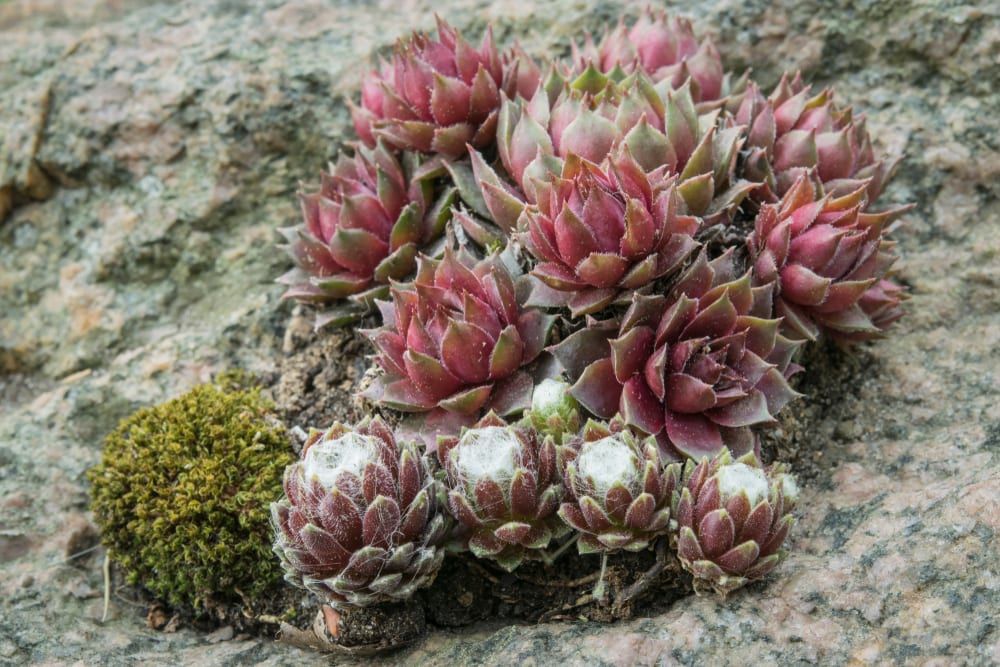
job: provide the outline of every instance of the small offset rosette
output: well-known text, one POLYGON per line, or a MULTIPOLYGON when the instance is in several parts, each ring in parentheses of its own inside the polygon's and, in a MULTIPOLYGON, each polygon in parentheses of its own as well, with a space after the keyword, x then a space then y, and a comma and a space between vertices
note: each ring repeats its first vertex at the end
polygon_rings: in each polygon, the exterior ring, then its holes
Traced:
POLYGON ((584 427, 582 436, 571 438, 559 449, 567 495, 558 512, 562 519, 579 533, 578 548, 580 553, 631 551, 642 551, 657 537, 670 530, 672 498, 678 483, 680 464, 663 465, 655 439, 651 436, 640 442, 619 418, 607 425, 591 421, 584 427))
POLYGON ((646 73, 662 90, 677 89, 687 81, 691 82, 692 93, 697 102, 710 102, 724 97, 727 79, 718 51, 708 39, 699 44, 689 20, 676 16, 670 17, 663 11, 656 13, 648 6, 630 27, 626 29, 624 17, 614 29, 606 31, 600 42, 596 46, 588 33, 583 47, 573 44, 573 62, 575 71, 583 71, 591 64, 608 75, 623 75, 638 71, 646 73))
POLYGON ((444 557, 443 543, 449 524, 437 498, 438 487, 414 443, 398 442, 386 424, 378 418, 366 419, 353 429, 336 422, 327 432, 315 432, 305 445, 300 461, 286 468, 284 480, 285 497, 271 505, 275 533, 274 551, 282 561, 289 582, 319 594, 332 606, 364 606, 407 598, 433 581, 444 557))
POLYGON ((545 559, 545 550, 553 541, 569 531, 556 513, 564 492, 558 473, 556 445, 551 436, 543 438, 525 421, 511 425, 491 412, 459 437, 443 437, 438 440, 437 454, 446 474, 448 490, 448 507, 458 522, 456 533, 462 546, 467 547, 476 557, 493 560, 511 572, 525 560, 545 559))
POLYGON ((580 428, 580 405, 569 392, 571 385, 560 379, 546 378, 534 386, 532 395, 531 408, 524 413, 541 436, 551 435, 558 444, 562 444, 565 438, 577 434, 580 428))
POLYGON ((688 462, 677 508, 678 536, 678 555, 683 567, 693 575, 695 590, 700 593, 712 590, 724 596, 752 581, 760 579, 777 566, 787 554, 781 548, 795 520, 790 513, 797 501, 798 491, 794 478, 780 465, 764 469, 752 453, 734 461, 727 450, 711 459, 705 458, 699 463, 688 462))
POLYGON ((362 81, 361 106, 350 105, 354 127, 363 141, 372 147, 379 138, 401 150, 441 153, 453 157, 464 155, 467 143, 482 148, 494 140, 501 95, 530 94, 539 82, 539 67, 517 47, 504 56, 496 48, 491 29, 487 30, 478 48, 473 46, 445 21, 437 19, 437 38, 418 32, 396 42, 391 63, 384 63, 379 71, 373 71, 362 81))
MULTIPOLYGON (((390 281, 406 278, 415 271, 417 252, 438 238, 443 232, 449 212, 440 210, 447 201, 434 206, 432 179, 442 170, 431 161, 419 166, 413 156, 399 156, 380 143, 373 149, 357 146, 353 157, 341 156, 328 174, 324 171, 318 191, 299 193, 304 222, 296 226, 278 229, 287 241, 285 247, 296 266, 276 281, 289 286, 283 297, 324 307, 349 299, 370 309, 373 298, 387 295, 390 281)), ((328 321, 330 317, 320 314, 318 324, 328 321)))
POLYGON ((880 213, 867 213, 866 182, 861 182, 855 190, 842 196, 823 195, 814 171, 797 179, 778 204, 763 204, 747 242, 753 262, 753 280, 755 285, 775 284, 774 315, 782 318, 781 330, 790 338, 816 340, 822 333, 845 343, 883 338, 884 329, 902 316, 901 300, 908 297, 901 287, 885 279, 897 258, 893 250, 894 242, 887 237, 890 222, 901 213, 902 209, 880 213))

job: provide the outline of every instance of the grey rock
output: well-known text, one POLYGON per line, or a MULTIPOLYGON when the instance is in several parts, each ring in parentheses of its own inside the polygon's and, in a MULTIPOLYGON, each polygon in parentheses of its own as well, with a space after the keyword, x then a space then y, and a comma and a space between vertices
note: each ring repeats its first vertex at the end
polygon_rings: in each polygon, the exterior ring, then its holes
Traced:
MULTIPOLYGON (((329 659, 259 637, 213 642, 189 629, 166 635, 145 628, 141 611, 114 596, 108 621, 102 618, 100 556, 67 552, 67 544, 89 523, 85 471, 99 460, 102 436, 135 408, 168 399, 230 366, 273 372, 291 313, 272 280, 288 266, 274 246, 274 228, 296 220, 296 183, 311 179, 351 136, 344 95, 354 95, 369 57, 412 28, 431 28, 435 11, 472 36, 493 20, 500 42, 516 37, 529 53, 566 53, 570 38, 641 9, 645 2, 490 3, 483 0, 282 3, 274 0, 150 3, 99 0, 83 3, 19 0, 0 4, 0 578, 0 655, 8 664, 328 664, 329 659)), ((383 661, 419 664, 986 664, 1000 662, 1000 356, 1000 63, 1000 8, 998 4, 710 0, 668 5, 693 17, 698 34, 712 34, 731 70, 750 66, 766 88, 787 68, 820 86, 835 85, 838 98, 865 112, 882 151, 907 155, 885 201, 917 203, 899 234, 899 277, 913 289, 907 315, 888 338, 845 357, 861 369, 834 402, 819 394, 806 398, 798 464, 806 470, 792 555, 769 579, 723 601, 687 597, 662 615, 607 626, 583 623, 514 627, 478 626, 460 633, 438 633, 383 661)))

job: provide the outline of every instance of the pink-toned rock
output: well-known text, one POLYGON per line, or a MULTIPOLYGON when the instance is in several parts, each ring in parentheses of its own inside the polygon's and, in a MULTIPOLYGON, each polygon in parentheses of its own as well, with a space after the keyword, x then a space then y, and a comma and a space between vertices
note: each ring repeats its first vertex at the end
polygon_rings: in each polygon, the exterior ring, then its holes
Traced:
MULTIPOLYGON (((261 638, 209 642, 193 630, 158 635, 144 627, 143 612, 113 598, 108 622, 90 591, 104 591, 100 556, 66 559, 67 540, 87 522, 85 470, 99 459, 101 438, 134 408, 167 399, 231 366, 273 371, 290 315, 271 280, 288 267, 273 246, 273 229, 298 218, 293 190, 332 158, 351 126, 342 96, 356 94, 364 58, 413 28, 432 28, 434 11, 464 31, 477 34, 488 16, 500 35, 516 35, 528 52, 552 52, 621 9, 634 16, 646 1, 503 3, 469 0, 345 3, 271 0, 153 3, 126 0, 0 2, 0 434, 0 659, 15 664, 329 664, 329 659, 261 638)), ((683 598, 662 614, 610 625, 581 622, 441 631, 371 664, 707 665, 712 664, 958 665, 1000 663, 1000 320, 1000 150, 999 11, 988 3, 859 3, 849 13, 836 2, 710 0, 687 6, 698 34, 713 34, 727 65, 773 84, 784 67, 802 68, 805 79, 836 86, 837 99, 865 112, 882 149, 907 153, 885 205, 916 201, 899 234, 898 278, 913 289, 908 311, 887 339, 845 355, 829 395, 806 396, 809 433, 797 436, 802 491, 791 556, 767 579, 725 599, 683 598)))

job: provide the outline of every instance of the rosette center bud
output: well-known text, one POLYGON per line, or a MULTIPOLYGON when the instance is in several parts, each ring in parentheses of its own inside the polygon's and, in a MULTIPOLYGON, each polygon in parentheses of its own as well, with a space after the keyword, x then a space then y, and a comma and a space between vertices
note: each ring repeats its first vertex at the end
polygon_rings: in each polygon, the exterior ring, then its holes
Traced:
POLYGON ((360 479, 365 468, 369 462, 377 459, 377 451, 375 441, 372 437, 350 432, 336 439, 320 441, 308 448, 302 462, 304 477, 308 480, 316 480, 326 489, 334 488, 338 477, 345 472, 352 474, 360 479))
POLYGON ((586 442, 582 445, 576 468, 582 476, 593 484, 595 492, 604 497, 610 489, 617 484, 623 484, 628 488, 633 486, 642 473, 642 469, 634 448, 618 437, 612 435, 593 442, 586 442))
POLYGON ((513 476, 517 463, 516 459, 518 451, 522 445, 515 435, 507 428, 498 426, 488 426, 466 431, 452 454, 455 469, 465 481, 469 488, 473 488, 482 479, 488 479, 500 482, 509 481, 513 476))
POLYGON ((756 506, 760 501, 768 499, 768 483, 764 471, 759 468, 754 468, 743 463, 738 462, 728 465, 722 466, 715 475, 720 494, 725 500, 744 492, 751 507, 756 506))

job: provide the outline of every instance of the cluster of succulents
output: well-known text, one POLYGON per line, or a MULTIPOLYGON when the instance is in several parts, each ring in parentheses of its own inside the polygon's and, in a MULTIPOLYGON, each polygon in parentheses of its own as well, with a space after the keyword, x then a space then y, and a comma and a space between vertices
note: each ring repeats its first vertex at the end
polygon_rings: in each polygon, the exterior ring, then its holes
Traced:
MULTIPOLYGON (((636 21, 573 45, 569 60, 539 63, 517 46, 501 52, 488 29, 477 48, 439 18, 436 37, 420 31, 398 41, 390 59, 363 79, 360 102, 350 104, 357 139, 312 189, 300 195, 304 222, 281 230, 295 267, 279 279, 291 297, 314 309, 317 329, 365 319, 377 370, 362 396, 387 415, 313 431, 272 503, 273 546, 288 579, 338 608, 402 600, 432 583, 448 551, 465 550, 510 572, 531 560, 548 562, 574 543, 581 554, 639 551, 668 542, 698 591, 730 592, 771 572, 782 558, 799 491, 784 465, 763 466, 760 435, 798 394, 790 384, 802 345, 825 338, 847 345, 879 338, 901 316, 905 290, 892 279, 894 223, 907 209, 876 206, 897 161, 876 156, 862 117, 835 103, 830 89, 814 95, 798 76, 784 77, 768 97, 752 79, 728 74, 713 43, 696 39, 690 22, 646 9, 636 21)), ((96 486, 110 487, 108 462, 92 476, 96 486)), ((112 493, 99 493, 98 511, 112 493)))
MULTIPOLYGON (((488 31, 477 49, 439 18, 436 37, 419 32, 397 42, 391 60, 366 77, 351 116, 361 143, 314 195, 304 195, 305 225, 285 232, 298 267, 281 280, 293 285, 286 295, 316 306, 318 327, 329 321, 324 309, 350 296, 383 323, 364 332, 374 346, 379 375, 363 396, 400 416, 395 435, 412 458, 425 453, 419 469, 442 515, 450 515, 448 536, 432 545, 414 525, 379 546, 386 572, 407 592, 430 575, 411 576, 394 550, 466 549, 511 571, 526 560, 544 560, 574 540, 580 553, 642 550, 661 537, 670 541, 698 591, 729 592, 770 572, 781 558, 798 493, 785 467, 761 464, 760 434, 798 394, 790 384, 801 345, 827 337, 843 345, 879 338, 901 316, 905 290, 892 280, 894 222, 906 209, 875 206, 897 161, 876 157, 863 117, 834 102, 831 89, 814 94, 799 76, 785 76, 768 97, 750 77, 727 74, 714 44, 696 38, 689 22, 647 9, 631 26, 622 21, 596 42, 588 35, 567 60, 540 64, 517 47, 501 54, 488 31)), ((327 592, 332 603, 394 597, 383 581, 361 577, 349 551, 370 549, 368 515, 381 516, 361 462, 337 484, 305 458, 286 477, 287 499, 275 505, 276 546, 291 579, 327 592), (338 484, 353 488, 345 519, 328 515, 348 494, 338 484)), ((342 468, 372 425, 335 428, 344 453, 331 458, 342 468)), ((382 483, 399 495, 401 466, 394 464, 382 483)), ((400 524, 403 509, 393 505, 391 524, 400 524)))
POLYGON ((466 551, 512 572, 528 560, 550 562, 564 549, 575 544, 580 554, 608 554, 646 549, 660 537, 676 544, 679 563, 693 575, 695 591, 714 590, 724 595, 769 573, 786 554, 781 548, 794 520, 791 514, 798 496, 793 477, 781 465, 764 468, 753 451, 734 461, 728 449, 684 466, 663 455, 655 437, 638 435, 619 417, 607 423, 590 420, 577 434, 566 433, 562 444, 534 427, 532 413, 511 424, 491 412, 455 437, 439 436, 436 452, 420 455, 416 442, 399 439, 381 419, 365 420, 353 428, 337 423, 326 432, 316 431, 308 438, 300 461, 288 467, 284 479, 285 497, 272 505, 276 553, 285 567, 287 580, 317 593, 330 607, 363 606, 405 599, 434 580, 447 551, 466 551))

